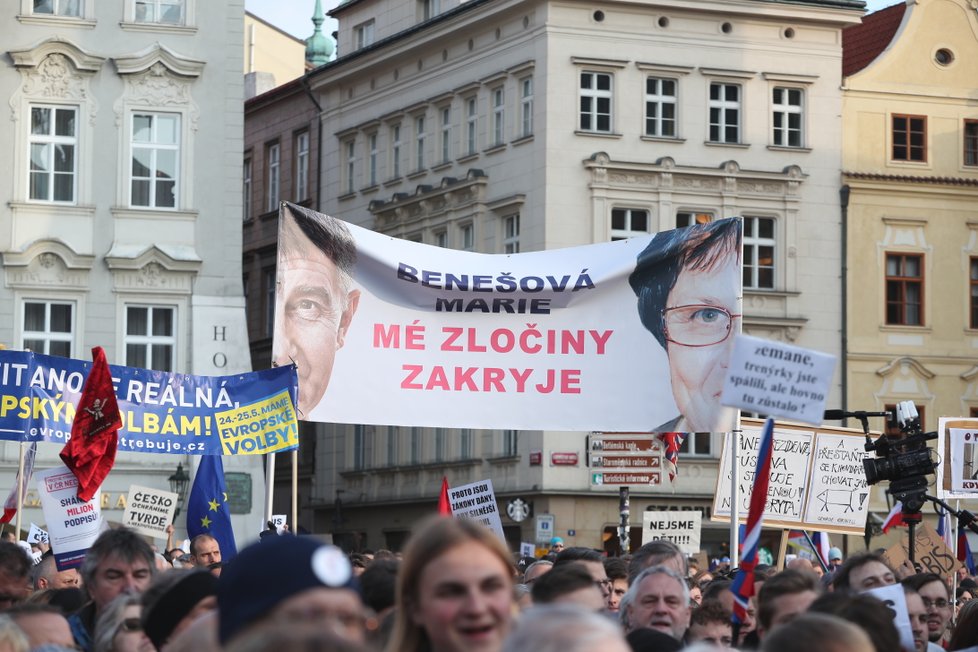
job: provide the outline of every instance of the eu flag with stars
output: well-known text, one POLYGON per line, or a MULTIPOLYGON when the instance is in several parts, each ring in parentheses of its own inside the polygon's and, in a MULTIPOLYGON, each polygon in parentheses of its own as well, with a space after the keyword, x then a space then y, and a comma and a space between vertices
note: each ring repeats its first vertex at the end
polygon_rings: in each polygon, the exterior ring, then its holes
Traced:
POLYGON ((214 537, 220 548, 222 562, 226 563, 237 554, 230 516, 222 459, 221 455, 203 455, 195 475, 188 503, 187 516, 187 531, 191 538, 201 534, 208 534, 214 537))

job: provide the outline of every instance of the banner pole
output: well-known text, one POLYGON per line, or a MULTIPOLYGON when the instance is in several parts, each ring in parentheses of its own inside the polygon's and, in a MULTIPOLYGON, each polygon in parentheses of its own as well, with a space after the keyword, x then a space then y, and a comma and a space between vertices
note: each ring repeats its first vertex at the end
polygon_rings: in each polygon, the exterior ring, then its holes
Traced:
POLYGON ((630 518, 629 486, 619 486, 619 507, 620 513, 619 536, 619 542, 622 556, 630 553, 630 526, 629 522, 630 518))
POLYGON ((781 533, 782 533, 777 565, 777 569, 779 572, 784 570, 786 565, 786 557, 788 540, 790 531, 782 529, 781 533))
POLYGON ((272 504, 274 492, 275 472, 275 460, 276 452, 266 454, 266 483, 265 510, 264 521, 262 524, 263 531, 267 526, 268 522, 271 521, 273 508, 272 504))
POLYGON ((731 483, 731 506, 729 540, 729 548, 730 568, 735 568, 739 565, 738 554, 739 539, 738 535, 739 523, 739 487, 738 483, 739 475, 738 453, 740 434, 740 419, 738 410, 737 427, 730 433, 731 483))
POLYGON ((25 448, 26 443, 22 441, 20 444, 20 450, 18 472, 16 480, 17 484, 16 490, 17 496, 16 529, 15 533, 18 541, 21 539, 21 531, 24 493, 23 489, 24 481, 25 465, 24 458, 26 449, 25 448))
POLYGON ((292 491, 291 495, 292 505, 292 513, 291 530, 294 534, 298 535, 298 526, 297 522, 298 516, 298 448, 292 449, 292 491))

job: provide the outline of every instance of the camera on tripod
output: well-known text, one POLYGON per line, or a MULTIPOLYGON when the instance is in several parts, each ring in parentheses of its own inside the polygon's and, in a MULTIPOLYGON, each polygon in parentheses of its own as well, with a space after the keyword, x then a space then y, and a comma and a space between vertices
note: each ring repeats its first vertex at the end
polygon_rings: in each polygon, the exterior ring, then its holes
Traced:
POLYGON ((867 435, 866 452, 876 452, 876 458, 864 458, 863 463, 868 485, 872 485, 885 480, 890 482, 889 493, 903 503, 904 514, 918 513, 926 500, 926 488, 929 483, 927 476, 934 472, 938 465, 934 451, 927 446, 927 442, 938 438, 937 432, 923 433, 918 413, 912 401, 904 401, 897 405, 896 416, 901 432, 900 438, 882 434, 874 443, 867 435))

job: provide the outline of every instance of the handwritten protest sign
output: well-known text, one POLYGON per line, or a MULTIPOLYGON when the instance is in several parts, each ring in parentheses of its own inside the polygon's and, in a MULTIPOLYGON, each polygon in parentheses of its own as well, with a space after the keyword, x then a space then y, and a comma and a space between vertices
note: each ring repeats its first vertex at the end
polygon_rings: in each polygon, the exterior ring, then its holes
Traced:
POLYGON ((904 650, 915 650, 915 645, 903 587, 899 584, 881 587, 877 587, 862 592, 878 599, 886 605, 893 612, 894 623, 899 633, 901 644, 904 650))
POLYGON ((497 504, 491 480, 488 479, 449 489, 449 501, 454 517, 475 520, 480 522, 492 530, 505 542, 505 537, 503 532, 497 504))
MULTIPOLYGON (((925 571, 935 573, 943 577, 949 577, 962 567, 962 562, 958 561, 955 554, 946 544, 933 527, 925 522, 915 528, 915 540, 914 559, 925 571)), ((894 569, 900 566, 909 559, 909 530, 904 531, 901 544, 896 544, 887 549, 884 556, 894 569)))
POLYGON ((95 540, 100 532, 101 524, 101 493, 99 489, 90 501, 82 502, 77 497, 78 480, 66 466, 61 466, 35 473, 38 492, 50 537, 50 542, 58 569, 63 570, 80 566, 86 551, 95 540))
POLYGON ((173 522, 178 504, 178 495, 172 492, 149 488, 136 485, 131 485, 129 489, 129 497, 124 514, 123 524, 147 536, 160 539, 166 539, 166 527, 173 522))
POLYGON ((769 416, 781 417, 815 425, 822 424, 825 404, 835 364, 835 356, 770 340, 739 334, 735 338, 721 401, 722 404, 769 416))
POLYGON ((862 461, 866 456, 863 438, 849 434, 835 434, 828 432, 817 433, 814 449, 812 474, 807 495, 805 519, 809 524, 818 524, 821 530, 823 524, 856 528, 864 528, 870 493, 862 461))
POLYGON ((642 543, 646 543, 653 540, 662 539, 670 541, 678 546, 680 550, 688 555, 696 554, 700 550, 702 513, 697 511, 678 512, 674 511, 644 511, 643 516, 642 543))
POLYGON ((30 525, 30 529, 26 540, 29 543, 36 544, 45 543, 45 544, 49 542, 49 533, 32 522, 30 525))
POLYGON ((939 462, 937 473, 939 481, 937 488, 939 497, 943 499, 954 498, 975 498, 978 494, 978 419, 952 418, 943 417, 939 419, 937 447, 943 453, 938 456, 939 462))

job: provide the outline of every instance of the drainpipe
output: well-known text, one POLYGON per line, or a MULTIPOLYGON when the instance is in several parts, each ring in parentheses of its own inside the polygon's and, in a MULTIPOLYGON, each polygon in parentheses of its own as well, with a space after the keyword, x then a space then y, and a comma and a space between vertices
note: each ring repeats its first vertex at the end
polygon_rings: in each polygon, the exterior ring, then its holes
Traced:
POLYGON ((304 74, 302 78, 301 84, 305 92, 311 103, 315 106, 317 113, 317 151, 316 174, 316 187, 315 210, 321 213, 322 179, 322 159, 323 155, 322 148, 322 109, 311 89, 308 82, 308 74, 304 74))
MULTIPOLYGON (((849 184, 843 184, 839 190, 841 211, 841 245, 840 249, 841 263, 841 346, 840 361, 842 404, 842 410, 848 411, 848 374, 847 363, 848 341, 847 285, 848 217, 848 212, 850 197, 850 188, 849 184)), ((843 420, 843 426, 847 426, 847 420, 843 420)))

